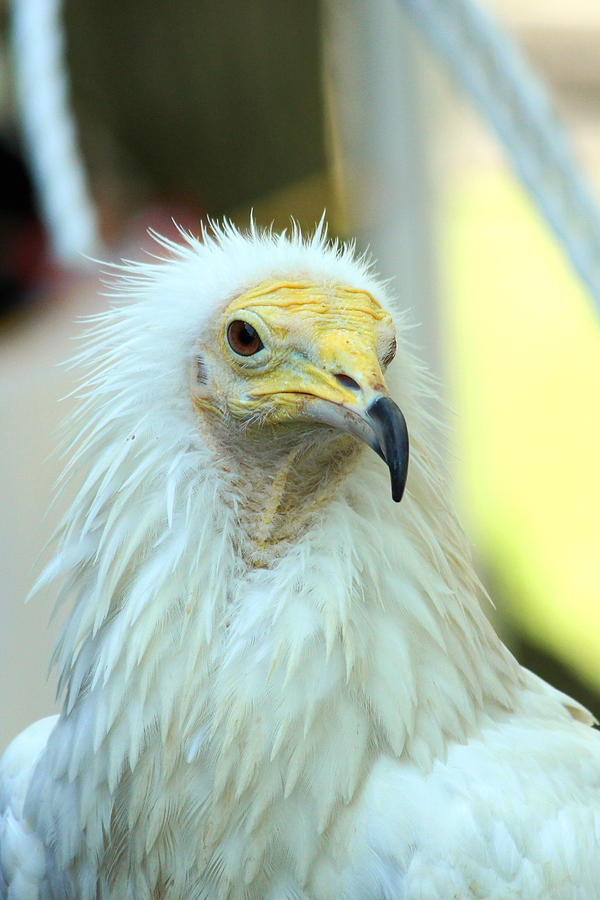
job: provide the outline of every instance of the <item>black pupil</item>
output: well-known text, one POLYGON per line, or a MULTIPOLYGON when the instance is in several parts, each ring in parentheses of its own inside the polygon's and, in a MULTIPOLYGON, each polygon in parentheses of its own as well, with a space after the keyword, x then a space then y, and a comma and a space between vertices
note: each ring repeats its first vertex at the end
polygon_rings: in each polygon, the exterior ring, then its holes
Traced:
POLYGON ((250 345, 257 339, 257 333, 253 327, 247 323, 243 323, 237 330, 236 336, 242 345, 250 345))

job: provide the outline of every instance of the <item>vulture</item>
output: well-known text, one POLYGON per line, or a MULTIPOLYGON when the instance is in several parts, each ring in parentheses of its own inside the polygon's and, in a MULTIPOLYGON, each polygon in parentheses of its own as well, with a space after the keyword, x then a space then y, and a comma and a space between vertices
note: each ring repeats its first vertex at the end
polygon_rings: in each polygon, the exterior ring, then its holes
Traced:
POLYGON ((62 712, 31 725, 7 749, 0 765, 0 896, 5 900, 524 900, 593 900, 600 897, 600 736, 585 708, 520 666, 493 630, 482 609, 483 592, 451 504, 440 457, 431 381, 409 346, 407 318, 368 258, 328 237, 323 223, 306 237, 295 226, 282 233, 224 223, 198 238, 184 232, 147 262, 123 262, 114 274, 111 306, 92 319, 75 363, 83 373, 65 477, 76 491, 39 584, 56 583, 56 603, 69 609, 54 650, 62 712))

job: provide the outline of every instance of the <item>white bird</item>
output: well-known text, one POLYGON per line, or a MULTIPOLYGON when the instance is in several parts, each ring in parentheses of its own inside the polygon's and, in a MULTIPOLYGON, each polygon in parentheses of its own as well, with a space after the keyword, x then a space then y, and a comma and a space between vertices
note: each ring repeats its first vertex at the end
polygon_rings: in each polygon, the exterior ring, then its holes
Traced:
POLYGON ((498 638, 480 608, 481 590, 449 502, 430 416, 423 405, 431 389, 406 345, 405 325, 387 288, 350 248, 327 243, 322 226, 309 238, 222 227, 201 242, 188 235, 180 247, 165 241, 168 259, 121 267, 120 301, 95 319, 79 362, 87 368, 68 477, 83 469, 79 491, 64 523, 57 552, 41 580, 62 579, 57 602, 72 604, 54 653, 64 700, 61 714, 30 726, 6 751, 0 768, 0 896, 9 900, 200 900, 444 900, 466 898, 591 900, 600 896, 600 739, 586 710, 521 667, 498 638))

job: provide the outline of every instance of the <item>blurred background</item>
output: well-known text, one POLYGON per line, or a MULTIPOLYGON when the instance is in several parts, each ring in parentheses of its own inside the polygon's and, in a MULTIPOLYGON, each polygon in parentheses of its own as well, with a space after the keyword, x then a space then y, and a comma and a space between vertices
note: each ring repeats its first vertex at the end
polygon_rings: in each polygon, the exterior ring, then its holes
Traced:
MULTIPOLYGON (((395 0, 257 0, 252 1, 156 0, 150 7, 135 0, 66 0, 58 32, 41 19, 11 39, 11 9, 0 2, 0 694, 0 750, 27 723, 54 710, 54 677, 45 673, 57 626, 47 626, 53 598, 50 590, 24 605, 68 495, 48 511, 61 464, 56 452, 59 420, 69 411, 73 374, 57 364, 74 353, 78 316, 103 309, 97 266, 77 255, 78 221, 65 251, 52 244, 32 181, 33 164, 25 149, 18 72, 27 46, 45 34, 58 56, 63 35, 68 97, 81 153, 83 179, 56 191, 54 217, 68 218, 88 189, 90 202, 81 222, 88 248, 103 259, 140 258, 151 245, 146 228, 174 234, 172 219, 198 233, 203 217, 227 215, 244 227, 252 210, 258 223, 286 228, 292 216, 310 230, 326 208, 331 232, 369 247, 417 324, 413 338, 440 382, 453 435, 447 453, 457 504, 484 581, 495 599, 495 625, 522 662, 600 713, 600 615, 598 601, 600 478, 600 327, 591 301, 511 173, 499 146, 452 85, 395 0)), ((573 0, 568 4, 538 0, 480 0, 513 36, 547 85, 568 127, 583 168, 593 182, 600 173, 600 7, 596 0, 573 0)), ((44 79, 26 80, 31 97, 43 96, 44 79)))

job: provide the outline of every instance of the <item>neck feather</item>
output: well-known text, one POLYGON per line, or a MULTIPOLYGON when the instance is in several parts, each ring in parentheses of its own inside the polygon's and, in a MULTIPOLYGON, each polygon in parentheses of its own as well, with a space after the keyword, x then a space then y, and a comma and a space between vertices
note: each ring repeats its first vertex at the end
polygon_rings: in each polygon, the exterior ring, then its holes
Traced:
MULTIPOLYGON (((160 721, 165 730, 193 743, 208 721, 251 715, 265 692, 272 694, 279 677, 282 692, 293 677, 303 683, 310 665, 329 683, 322 702, 332 702, 339 687, 372 711, 378 738, 397 755, 435 756, 449 740, 462 740, 489 706, 510 708, 520 681, 520 669, 493 632, 478 604, 479 587, 460 531, 443 498, 425 448, 413 441, 411 483, 401 506, 391 504, 381 462, 360 448, 350 464, 340 466, 322 500, 293 515, 287 478, 282 490, 262 491, 266 505, 244 506, 239 478, 214 468, 205 447, 168 448, 172 463, 161 467, 148 432, 135 434, 144 449, 136 452, 130 439, 120 457, 109 442, 81 493, 59 554, 45 577, 69 569, 58 600, 75 599, 55 652, 67 713, 87 702, 96 703, 95 745, 121 720, 123 756, 136 759, 149 721, 160 721), (133 698, 140 713, 136 731, 125 714, 133 698), (210 681, 211 703, 202 693, 210 681), (223 700, 215 687, 222 678, 223 700), (284 530, 292 517, 293 531, 284 530)), ((305 709, 292 715, 311 716, 308 700, 305 709)), ((325 489, 314 483, 313 498, 325 489)))

